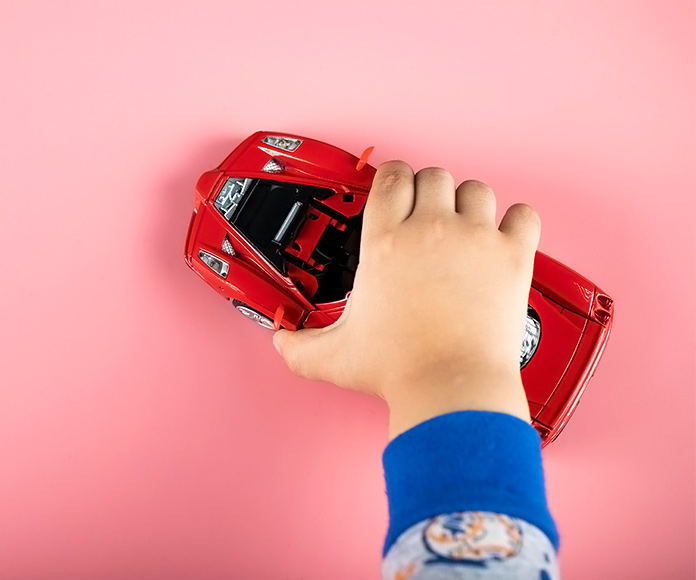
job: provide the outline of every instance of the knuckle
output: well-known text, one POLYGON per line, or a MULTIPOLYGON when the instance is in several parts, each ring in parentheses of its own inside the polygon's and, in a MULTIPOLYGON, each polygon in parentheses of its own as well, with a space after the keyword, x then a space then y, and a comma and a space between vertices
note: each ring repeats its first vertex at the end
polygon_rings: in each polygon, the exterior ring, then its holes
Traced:
POLYGON ((400 184, 411 178, 412 171, 409 165, 402 161, 398 160, 393 160, 382 163, 378 168, 375 177, 375 181, 380 183, 384 187, 392 187, 400 184))
POLYGON ((492 189, 489 185, 484 182, 474 179, 470 179, 466 180, 460 184, 460 188, 467 190, 477 191, 489 193, 493 193, 492 189))
POLYGON ((367 268, 374 263, 378 268, 380 264, 388 263, 392 259, 395 253, 395 237, 393 231, 384 228, 372 236, 367 237, 363 236, 367 243, 363 244, 367 247, 367 251, 361 251, 361 255, 359 268, 364 265, 367 268))
POLYGON ((395 171, 387 170, 379 176, 379 184, 382 188, 387 190, 399 187, 406 182, 404 176, 401 172, 395 171))
POLYGON ((427 167, 420 170, 416 173, 417 177, 432 179, 444 179, 453 181, 453 177, 451 173, 447 170, 445 168, 433 166, 434 167, 427 167))
POLYGON ((539 215, 535 209, 531 206, 525 203, 515 203, 512 207, 516 217, 520 220, 525 222, 532 223, 536 223, 540 224, 541 220, 539 215))
POLYGON ((407 226, 419 240, 419 244, 430 245, 436 246, 448 237, 452 235, 451 222, 449 216, 444 215, 440 212, 424 211, 410 217, 407 226))

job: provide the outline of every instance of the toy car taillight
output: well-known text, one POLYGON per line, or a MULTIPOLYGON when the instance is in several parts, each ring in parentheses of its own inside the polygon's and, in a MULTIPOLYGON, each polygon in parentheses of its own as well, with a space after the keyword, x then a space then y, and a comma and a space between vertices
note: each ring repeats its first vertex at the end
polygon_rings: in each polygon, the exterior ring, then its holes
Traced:
POLYGON ((209 253, 199 249, 198 255, 202 262, 206 264, 210 268, 223 278, 227 278, 229 267, 228 263, 223 261, 209 253))

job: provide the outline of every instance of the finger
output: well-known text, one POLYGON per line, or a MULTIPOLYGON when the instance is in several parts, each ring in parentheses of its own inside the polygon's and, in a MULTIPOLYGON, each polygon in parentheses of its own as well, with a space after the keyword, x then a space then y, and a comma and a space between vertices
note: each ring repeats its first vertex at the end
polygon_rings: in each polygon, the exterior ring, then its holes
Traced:
POLYGON ((495 224, 496 204, 496 198, 491 188, 485 183, 475 180, 467 180, 460 184, 456 191, 456 211, 464 216, 471 224, 495 224))
POLYGON ((413 215, 422 214, 427 215, 431 215, 435 213, 450 213, 455 211, 455 186, 453 176, 446 170, 439 167, 430 167, 422 169, 415 174, 415 201, 413 211, 413 215))
POLYGON ((385 229, 389 229, 402 222, 409 216, 413 208, 414 198, 414 178, 412 168, 404 162, 396 160, 383 163, 377 168, 370 193, 365 206, 362 234, 363 237, 373 237, 385 229))
POLYGON ((298 376, 313 380, 331 381, 330 371, 334 353, 339 351, 337 343, 337 329, 330 327, 320 328, 303 329, 296 331, 292 331, 285 329, 278 330, 273 337, 273 344, 291 371, 298 376))
POLYGON ((536 250, 539 243, 541 232, 541 220, 537 212, 529 205, 522 203, 518 203, 513 205, 508 209, 500 223, 499 230, 505 234, 514 237, 530 249, 536 250))

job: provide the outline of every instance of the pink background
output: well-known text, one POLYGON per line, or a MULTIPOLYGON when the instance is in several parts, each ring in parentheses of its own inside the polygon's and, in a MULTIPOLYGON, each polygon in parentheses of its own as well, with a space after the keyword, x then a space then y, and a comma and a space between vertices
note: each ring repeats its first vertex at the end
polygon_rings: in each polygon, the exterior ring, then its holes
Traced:
POLYGON ((518 200, 535 205, 543 219, 542 250, 588 276, 616 299, 616 323, 604 358, 573 419, 558 441, 544 451, 549 499, 562 536, 561 564, 564 578, 688 579, 695 572, 694 287, 696 12, 693 2, 601 1, 432 1, 408 8, 403 2, 82 1, 0 3, 2 266, 0 402, 0 579, 164 578, 173 579, 377 579, 387 518, 380 456, 386 441, 386 411, 381 401, 291 376, 271 345, 271 334, 245 320, 186 268, 182 255, 196 178, 219 163, 240 140, 256 130, 287 131, 324 140, 357 154, 374 144, 373 164, 400 157, 417 169, 432 165, 446 166, 458 181, 478 177, 497 191, 500 212, 518 200))

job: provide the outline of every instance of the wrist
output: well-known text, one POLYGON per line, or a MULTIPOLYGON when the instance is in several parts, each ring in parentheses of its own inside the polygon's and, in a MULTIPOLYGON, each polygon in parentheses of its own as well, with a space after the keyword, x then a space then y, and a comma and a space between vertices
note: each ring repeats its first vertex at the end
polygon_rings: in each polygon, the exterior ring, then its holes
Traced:
POLYGON ((400 384, 392 384, 382 391, 389 407, 389 440, 426 420, 451 412, 470 410, 500 412, 514 416, 528 423, 531 421, 527 399, 522 383, 519 369, 515 370, 495 373, 489 371, 483 375, 459 374, 447 377, 431 375, 427 381, 405 381, 400 384))

